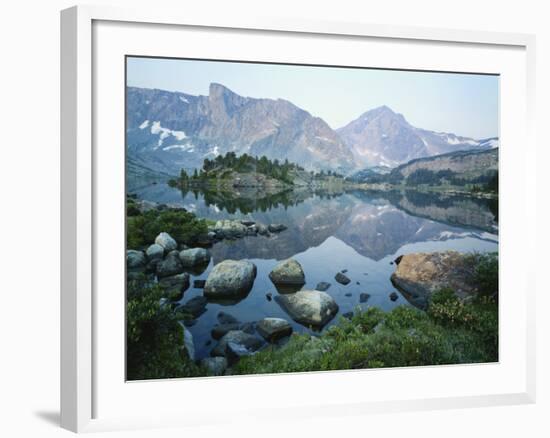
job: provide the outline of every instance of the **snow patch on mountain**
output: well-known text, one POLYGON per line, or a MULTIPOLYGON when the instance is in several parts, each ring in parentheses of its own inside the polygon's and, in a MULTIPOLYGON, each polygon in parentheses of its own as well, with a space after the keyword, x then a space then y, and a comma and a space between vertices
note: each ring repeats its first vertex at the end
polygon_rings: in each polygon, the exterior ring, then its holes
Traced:
POLYGON ((160 123, 160 121, 155 121, 152 125, 150 130, 151 134, 155 135, 159 135, 159 139, 158 141, 157 148, 162 146, 164 140, 170 136, 174 137, 179 141, 183 140, 187 137, 184 131, 179 131, 171 130, 167 128, 163 128, 160 123))

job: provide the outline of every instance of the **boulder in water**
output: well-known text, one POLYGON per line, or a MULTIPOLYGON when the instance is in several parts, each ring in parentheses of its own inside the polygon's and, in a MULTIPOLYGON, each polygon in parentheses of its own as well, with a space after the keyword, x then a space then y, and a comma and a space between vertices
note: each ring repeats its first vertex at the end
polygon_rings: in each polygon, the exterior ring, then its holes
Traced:
POLYGON ((204 288, 204 293, 207 297, 220 299, 246 295, 252 288, 257 271, 256 267, 253 263, 246 261, 225 260, 214 266, 206 281, 204 288))
POLYGON ((311 326, 319 328, 325 325, 335 316, 339 309, 337 304, 332 297, 325 292, 308 290, 304 290, 288 295, 279 295, 275 297, 276 302, 288 313, 293 320, 307 326, 311 326))
POLYGON ((278 263, 269 274, 270 279, 274 284, 287 285, 301 285, 305 284, 305 276, 301 265, 294 259, 290 258, 290 259, 285 260, 278 263))

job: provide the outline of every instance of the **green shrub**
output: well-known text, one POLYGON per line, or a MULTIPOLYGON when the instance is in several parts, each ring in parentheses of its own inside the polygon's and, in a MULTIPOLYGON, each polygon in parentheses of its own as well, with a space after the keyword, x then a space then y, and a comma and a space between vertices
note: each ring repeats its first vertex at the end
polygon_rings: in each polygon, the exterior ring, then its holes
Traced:
POLYGON ((479 289, 480 293, 483 295, 492 295, 498 292, 498 253, 489 253, 480 255, 477 258, 477 262, 474 271, 474 280, 479 289))
POLYGON ((163 291, 157 284, 148 284, 144 278, 129 281, 127 291, 127 380, 155 379, 197 376, 201 374, 200 370, 189 358, 183 346, 183 329, 179 321, 184 315, 174 312, 167 306, 161 306, 160 301, 163 291))
POLYGON ((197 243, 200 237, 206 234, 208 230, 207 225, 205 220, 196 218, 194 214, 183 210, 166 210, 160 211, 153 209, 137 216, 127 217, 127 244, 128 248, 137 249, 153 243, 157 235, 162 232, 168 232, 177 242, 191 245, 197 243))

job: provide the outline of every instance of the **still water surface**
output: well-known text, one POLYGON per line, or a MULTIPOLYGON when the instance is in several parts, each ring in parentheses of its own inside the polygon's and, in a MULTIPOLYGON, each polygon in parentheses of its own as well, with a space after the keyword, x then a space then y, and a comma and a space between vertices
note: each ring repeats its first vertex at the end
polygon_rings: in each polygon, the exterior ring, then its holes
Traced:
POLYGON ((339 314, 324 329, 335 323, 341 315, 358 307, 377 306, 387 311, 398 305, 411 305, 391 284, 390 277, 396 266, 390 263, 399 255, 416 252, 455 250, 462 252, 498 251, 498 225, 496 221, 496 206, 491 201, 414 192, 398 193, 374 193, 359 191, 331 194, 326 193, 292 192, 270 196, 247 193, 236 193, 229 199, 217 193, 182 192, 163 183, 133 186, 131 191, 140 199, 184 207, 199 217, 213 219, 249 219, 266 224, 279 223, 286 225, 289 229, 269 237, 250 236, 235 240, 216 243, 211 249, 212 260, 202 273, 191 273, 191 288, 185 292, 182 303, 202 293, 202 289, 193 288, 193 279, 206 279, 214 265, 225 259, 247 259, 256 264, 258 271, 253 288, 247 296, 239 301, 224 305, 209 302, 205 313, 189 328, 194 338, 197 359, 207 356, 216 342, 210 337, 210 331, 217 323, 217 315, 222 310, 236 317, 242 322, 257 321, 265 317, 279 317, 287 319, 297 332, 309 332, 307 328, 291 320, 275 301, 267 299, 266 294, 271 293, 274 297, 278 292, 267 276, 278 261, 291 257, 299 261, 305 271, 306 283, 302 289, 314 289, 321 280, 332 284, 327 291, 339 305, 339 314), (347 269, 346 275, 353 281, 345 287, 334 280, 335 273, 347 269), (366 303, 359 303, 359 295, 364 292, 371 296, 366 303), (400 297, 394 302, 388 297, 394 290, 400 297))

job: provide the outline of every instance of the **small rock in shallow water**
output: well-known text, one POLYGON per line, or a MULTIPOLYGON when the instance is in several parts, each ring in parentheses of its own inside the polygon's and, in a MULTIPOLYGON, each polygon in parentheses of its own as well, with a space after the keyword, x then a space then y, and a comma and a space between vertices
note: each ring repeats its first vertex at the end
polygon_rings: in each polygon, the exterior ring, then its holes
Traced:
POLYGON ((258 322, 257 327, 258 332, 266 341, 270 342, 274 342, 284 337, 289 336, 292 332, 292 328, 290 324, 285 320, 281 318, 264 318, 258 322))
POLYGON ((358 281, 357 280, 356 285, 360 285, 360 282, 358 281))
POLYGON ((226 356, 228 344, 231 343, 240 347, 238 348, 249 352, 253 352, 259 349, 264 343, 258 338, 252 335, 239 330, 235 330, 229 332, 223 336, 211 352, 211 356, 226 356))
POLYGON ((331 285, 330 283, 326 282, 319 282, 316 287, 315 289, 323 292, 329 289, 331 285))
POLYGON ((398 299, 399 295, 394 291, 395 292, 390 293, 389 298, 390 296, 391 301, 396 301, 398 299))
POLYGON ((164 290, 164 296, 169 299, 175 301, 179 301, 183 296, 184 291, 189 287, 189 276, 187 273, 183 273, 172 276, 166 277, 161 278, 158 283, 164 290))
POLYGON ((354 313, 351 311, 349 312, 347 312, 342 315, 345 318, 351 320, 353 317, 354 313))
POLYGON ((340 272, 344 274, 348 272, 348 270, 346 269, 344 269, 340 272))
POLYGON ((257 224, 257 228, 258 234, 265 236, 269 234, 268 228, 265 225, 261 224, 257 224))
POLYGON ((228 324, 239 323, 238 319, 236 318, 232 315, 223 311, 220 311, 217 316, 217 319, 220 324, 228 324))
POLYGON ((338 283, 345 285, 349 284, 351 281, 347 276, 340 272, 336 274, 335 279, 338 283))
POLYGON ((244 332, 249 334, 253 334, 255 333, 255 329, 256 323, 254 322, 247 322, 240 325, 240 330, 244 331, 244 332))
POLYGON ((361 293, 359 297, 359 299, 360 303, 364 303, 367 302, 370 297, 370 294, 366 293, 361 293))
POLYGON ((281 232, 287 229, 287 226, 286 226, 282 224, 270 224, 268 227, 269 232, 276 233, 281 232))
POLYGON ((193 285, 194 288, 198 288, 200 289, 204 288, 206 280, 196 279, 198 280, 194 280, 193 285))
POLYGON ((195 318, 201 315, 206 311, 207 301, 206 297, 200 296, 196 296, 178 307, 178 310, 191 314, 195 318))
POLYGON ((268 301, 272 301, 272 293, 270 292, 266 294, 266 298, 268 301))
POLYGON ((352 293, 346 293, 345 296, 347 297, 351 297, 352 295, 352 293))
POLYGON ((224 323, 226 324, 222 324, 215 326, 211 331, 211 337, 217 340, 220 339, 226 334, 231 331, 240 329, 241 324, 237 323, 224 323))

